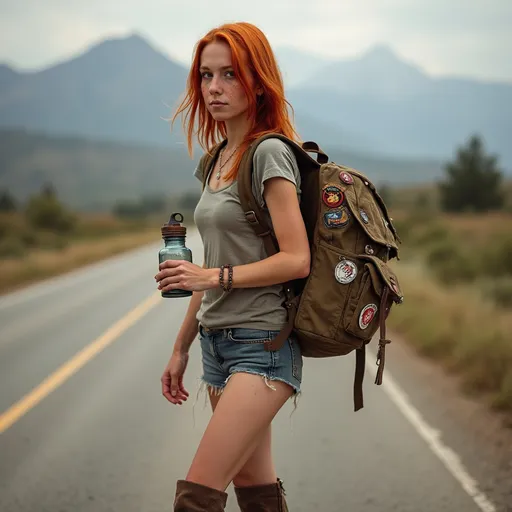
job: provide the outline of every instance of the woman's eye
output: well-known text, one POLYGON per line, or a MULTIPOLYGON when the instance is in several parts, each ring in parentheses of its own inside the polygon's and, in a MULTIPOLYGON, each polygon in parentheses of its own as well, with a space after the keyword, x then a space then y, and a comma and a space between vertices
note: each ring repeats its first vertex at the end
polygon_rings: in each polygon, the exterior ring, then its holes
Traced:
POLYGON ((232 70, 228 70, 230 71, 226 71, 226 76, 229 78, 234 78, 235 76, 235 72, 232 70))
POLYGON ((203 79, 206 78, 211 78, 211 73, 209 72, 203 72, 202 71, 201 76, 203 79))

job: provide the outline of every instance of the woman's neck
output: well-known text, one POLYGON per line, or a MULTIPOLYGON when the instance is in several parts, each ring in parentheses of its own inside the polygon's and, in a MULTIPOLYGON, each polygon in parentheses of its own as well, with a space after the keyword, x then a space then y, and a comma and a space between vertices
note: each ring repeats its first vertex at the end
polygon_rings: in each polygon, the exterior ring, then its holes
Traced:
POLYGON ((233 119, 225 123, 226 127, 226 136, 227 140, 226 151, 229 152, 233 151, 240 146, 250 128, 250 122, 248 119, 238 118, 237 119, 233 119))

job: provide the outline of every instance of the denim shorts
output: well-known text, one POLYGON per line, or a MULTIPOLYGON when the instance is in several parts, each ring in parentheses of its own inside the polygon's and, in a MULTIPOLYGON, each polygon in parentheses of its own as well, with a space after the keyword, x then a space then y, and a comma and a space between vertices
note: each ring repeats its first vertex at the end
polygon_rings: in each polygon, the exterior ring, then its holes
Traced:
POLYGON ((293 387, 293 395, 297 397, 300 392, 303 362, 299 345, 294 336, 290 337, 279 350, 271 351, 265 350, 264 343, 272 340, 278 335, 279 331, 253 329, 247 328, 232 328, 212 330, 208 330, 200 325, 199 331, 202 353, 203 374, 202 380, 211 390, 221 393, 230 376, 239 372, 255 374, 262 376, 269 387, 275 389, 272 385, 272 381, 282 381, 293 387))

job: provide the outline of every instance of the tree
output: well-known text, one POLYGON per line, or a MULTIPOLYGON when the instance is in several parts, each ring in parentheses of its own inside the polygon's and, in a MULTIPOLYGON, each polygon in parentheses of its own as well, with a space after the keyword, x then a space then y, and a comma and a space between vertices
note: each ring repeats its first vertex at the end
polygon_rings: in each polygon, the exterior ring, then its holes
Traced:
POLYGON ((504 204, 504 195, 502 189, 503 175, 497 164, 497 157, 486 155, 482 140, 475 134, 469 140, 466 146, 458 149, 456 161, 448 163, 445 168, 447 179, 439 184, 440 200, 441 207, 444 211, 455 212, 471 211, 478 212, 501 209, 504 204))
POLYGON ((17 208, 17 204, 15 198, 11 195, 7 189, 2 189, 0 192, 0 212, 14 212, 17 208))
POLYGON ((53 231, 59 233, 67 233, 72 231, 76 222, 76 218, 58 199, 55 189, 50 185, 44 185, 41 190, 40 193, 31 197, 28 202, 25 210, 26 216, 30 223, 33 227, 53 231))

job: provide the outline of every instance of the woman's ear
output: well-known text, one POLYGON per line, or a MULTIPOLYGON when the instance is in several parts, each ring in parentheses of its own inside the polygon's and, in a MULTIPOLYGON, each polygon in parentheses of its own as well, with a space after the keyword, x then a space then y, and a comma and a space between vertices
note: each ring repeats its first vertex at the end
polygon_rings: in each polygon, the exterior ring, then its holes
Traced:
POLYGON ((263 88, 260 86, 259 85, 256 89, 256 92, 257 96, 262 96, 264 91, 263 92, 263 88))

